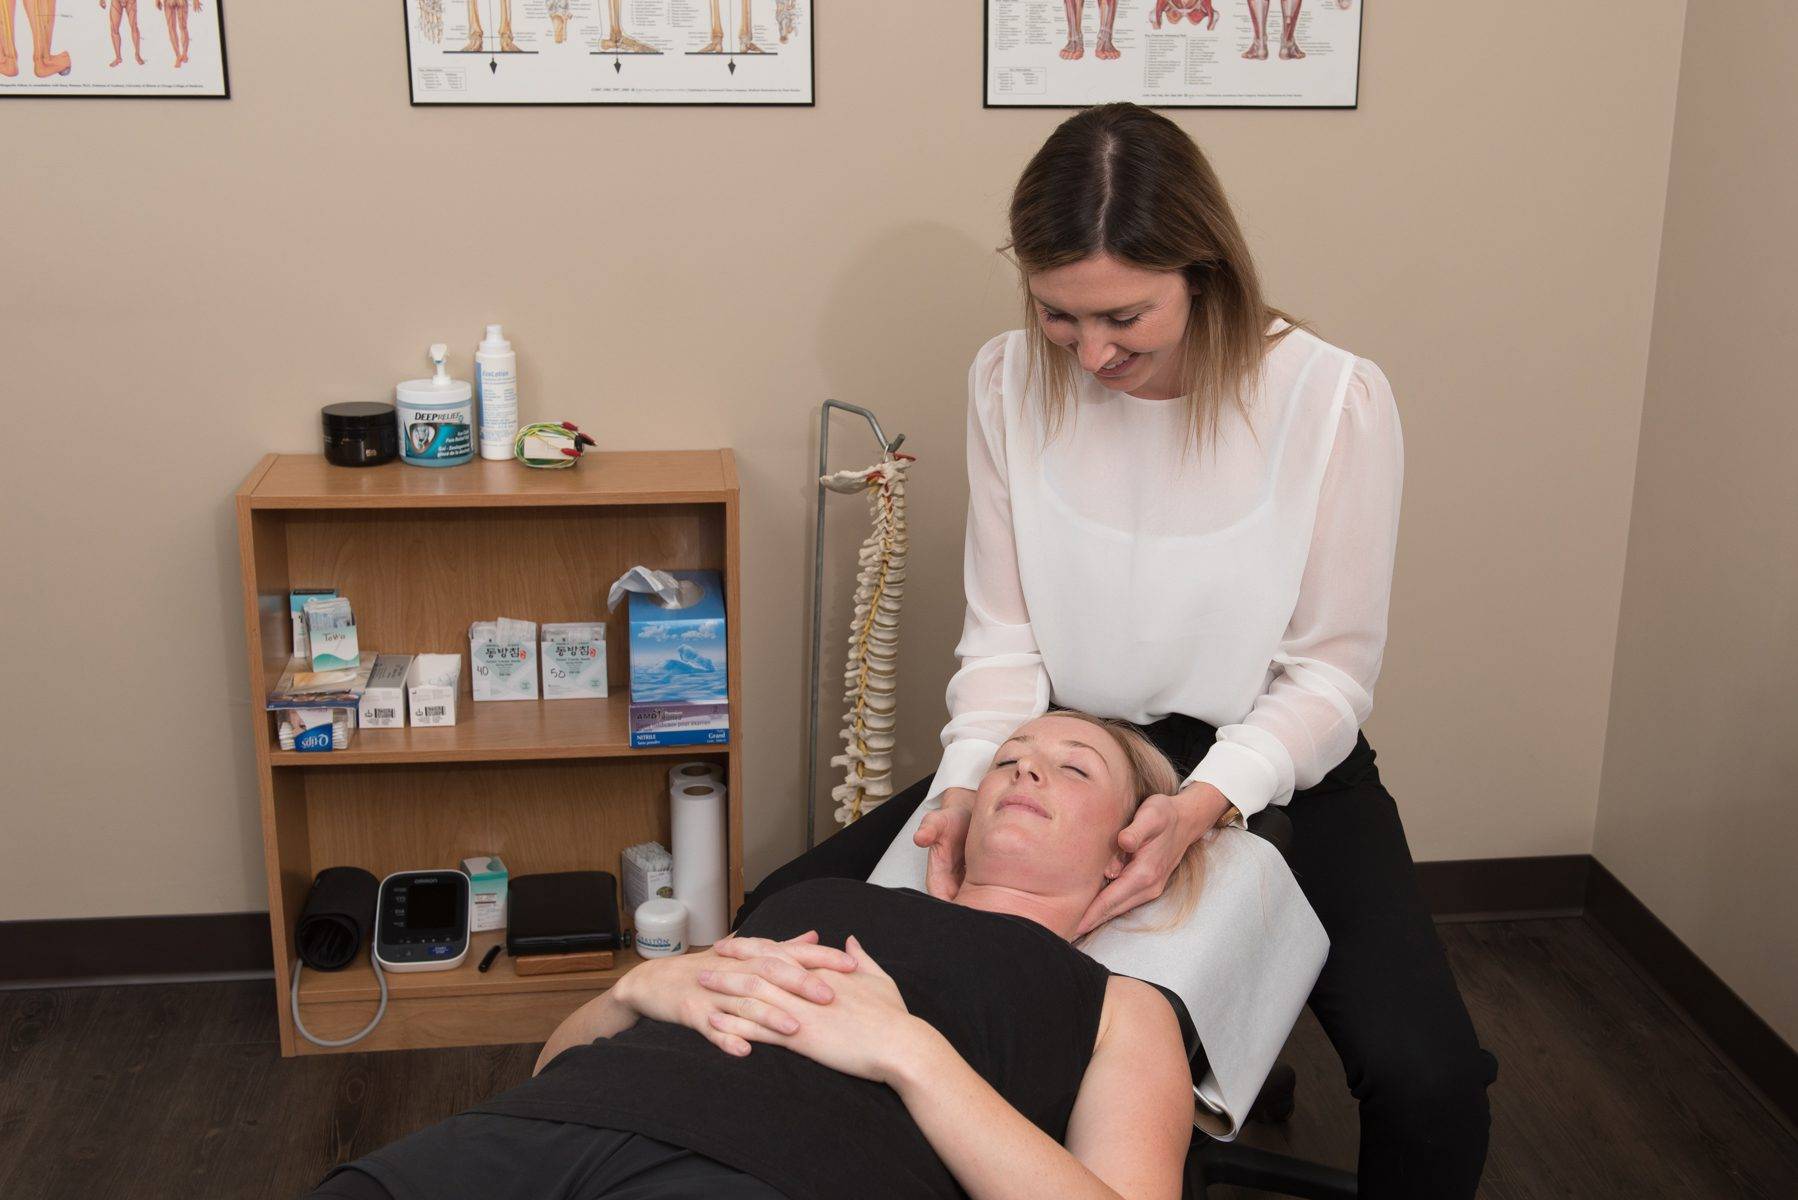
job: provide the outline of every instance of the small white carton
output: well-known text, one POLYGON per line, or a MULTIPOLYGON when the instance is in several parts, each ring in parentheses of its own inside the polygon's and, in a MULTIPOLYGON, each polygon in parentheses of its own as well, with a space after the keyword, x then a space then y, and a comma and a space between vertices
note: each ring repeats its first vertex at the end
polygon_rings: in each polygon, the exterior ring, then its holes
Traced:
POLYGON ((505 928, 507 921, 508 871, 500 857, 489 855, 480 855, 462 859, 462 870, 469 876, 471 884, 471 900, 470 927, 475 933, 505 928))
POLYGON ((454 726, 456 722, 461 672, 461 656, 454 654, 421 654, 414 657, 406 678, 411 724, 415 727, 454 726))
POLYGON ((413 655, 382 655, 377 657, 373 670, 359 703, 359 724, 364 729, 403 728, 407 722, 407 703, 405 688, 413 655))
POLYGON ((672 877, 672 856, 660 843, 648 842, 627 847, 621 854, 621 878, 627 914, 634 914, 640 905, 651 898, 673 898, 672 877))

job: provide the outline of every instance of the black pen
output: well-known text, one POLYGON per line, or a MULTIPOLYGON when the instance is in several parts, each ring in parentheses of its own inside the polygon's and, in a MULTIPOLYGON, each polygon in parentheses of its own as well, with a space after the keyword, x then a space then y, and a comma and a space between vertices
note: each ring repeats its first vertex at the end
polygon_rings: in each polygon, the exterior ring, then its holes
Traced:
POLYGON ((483 958, 478 968, 478 973, 486 973, 503 949, 503 944, 494 944, 488 951, 483 958))

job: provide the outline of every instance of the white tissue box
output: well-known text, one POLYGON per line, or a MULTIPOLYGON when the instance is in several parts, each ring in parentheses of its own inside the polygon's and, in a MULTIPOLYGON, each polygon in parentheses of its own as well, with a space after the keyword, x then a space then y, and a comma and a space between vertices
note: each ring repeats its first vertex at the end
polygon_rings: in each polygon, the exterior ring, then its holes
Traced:
POLYGON ((697 601, 681 609, 664 609, 655 595, 632 593, 629 597, 628 655, 630 683, 629 721, 632 747, 676 745, 721 744, 729 741, 726 613, 721 574, 716 571, 674 571, 672 576, 699 589, 697 601))

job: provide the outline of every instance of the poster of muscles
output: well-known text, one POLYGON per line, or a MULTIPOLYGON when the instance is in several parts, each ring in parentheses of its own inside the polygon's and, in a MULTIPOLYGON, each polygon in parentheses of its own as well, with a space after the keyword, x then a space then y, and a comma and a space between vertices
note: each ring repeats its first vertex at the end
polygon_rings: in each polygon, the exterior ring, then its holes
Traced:
POLYGON ((1362 0, 986 0, 985 102, 988 107, 1076 107, 1118 100, 1163 107, 1354 107, 1357 100, 1362 0))
POLYGON ((228 94, 221 0, 0 0, 0 97, 225 98, 228 94))
POLYGON ((412 103, 416 105, 544 104, 748 104, 811 105, 814 96, 812 0, 404 0, 412 103))

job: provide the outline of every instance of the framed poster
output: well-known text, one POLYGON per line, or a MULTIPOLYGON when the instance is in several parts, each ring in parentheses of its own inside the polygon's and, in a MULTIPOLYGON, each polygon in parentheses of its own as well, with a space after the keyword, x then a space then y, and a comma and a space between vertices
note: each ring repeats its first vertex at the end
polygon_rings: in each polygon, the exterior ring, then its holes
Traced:
POLYGON ((1357 105, 1362 0, 986 0, 984 105, 988 107, 1078 107, 1123 100, 1156 107, 1280 107, 1353 108, 1357 105))
POLYGON ((140 98, 229 98, 221 0, 0 0, 0 97, 140 98))
POLYGON ((683 104, 813 105, 815 86, 812 0, 401 0, 406 22, 411 98, 413 105, 683 104))

